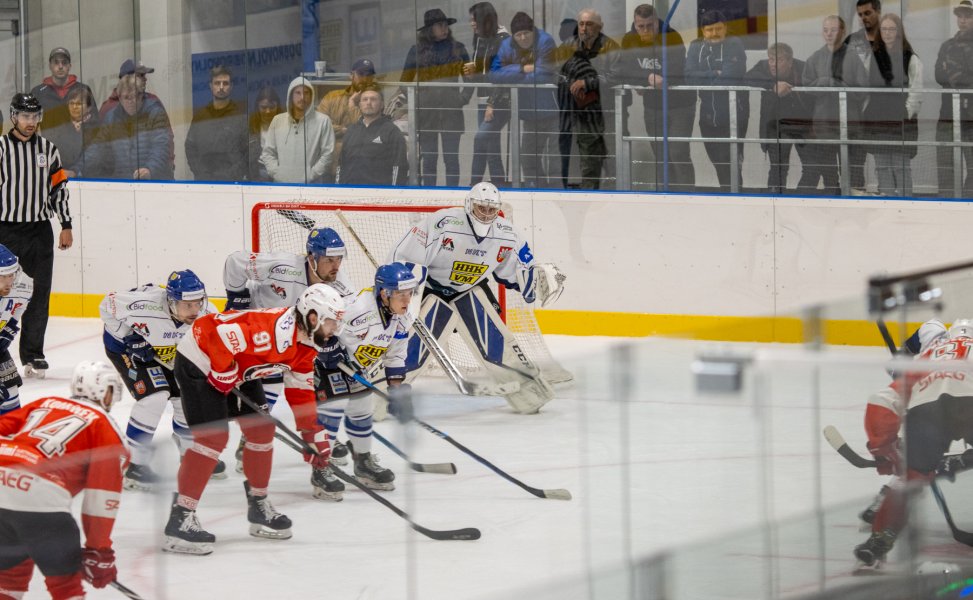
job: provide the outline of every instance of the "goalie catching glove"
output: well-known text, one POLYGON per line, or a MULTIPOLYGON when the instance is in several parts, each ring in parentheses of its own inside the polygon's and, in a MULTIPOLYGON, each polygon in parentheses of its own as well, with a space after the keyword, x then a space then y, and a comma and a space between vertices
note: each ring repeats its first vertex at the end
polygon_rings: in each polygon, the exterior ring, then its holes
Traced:
POLYGON ((329 466, 331 451, 326 432, 323 428, 319 431, 301 431, 302 438, 307 444, 315 449, 317 453, 312 453, 305 450, 303 454, 305 462, 310 463, 314 469, 323 469, 329 466))
POLYGON ((525 301, 529 303, 540 301, 541 306, 545 307, 555 302, 563 292, 566 276, 552 263, 543 263, 534 265, 518 273, 518 283, 525 301))

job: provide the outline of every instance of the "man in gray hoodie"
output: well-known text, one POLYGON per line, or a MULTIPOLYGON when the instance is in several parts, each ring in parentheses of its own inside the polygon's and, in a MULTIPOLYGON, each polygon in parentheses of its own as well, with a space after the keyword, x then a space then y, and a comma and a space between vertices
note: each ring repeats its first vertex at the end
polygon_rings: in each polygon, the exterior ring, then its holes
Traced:
POLYGON ((334 159, 335 137, 330 117, 315 110, 313 87, 304 77, 297 77, 289 85, 287 97, 287 111, 275 116, 270 124, 267 139, 260 160, 274 182, 289 183, 328 183, 330 166, 334 159))

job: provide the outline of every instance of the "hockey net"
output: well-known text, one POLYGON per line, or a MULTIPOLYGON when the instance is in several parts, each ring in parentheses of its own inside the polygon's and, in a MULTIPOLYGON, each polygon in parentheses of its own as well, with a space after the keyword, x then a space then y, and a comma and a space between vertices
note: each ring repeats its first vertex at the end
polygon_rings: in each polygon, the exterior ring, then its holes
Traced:
MULTIPOLYGON (((369 199, 356 204, 320 202, 264 202, 255 204, 252 210, 252 251, 283 251, 304 254, 308 232, 311 228, 329 227, 338 232, 346 244, 347 254, 341 268, 359 290, 373 285, 375 268, 338 216, 339 210, 380 265, 387 257, 393 244, 429 213, 448 207, 453 204, 434 204, 425 199, 422 204, 408 204, 405 200, 369 199)), ((507 326, 515 336, 521 348, 541 371, 542 377, 552 384, 569 381, 574 377, 553 359, 543 337, 532 309, 518 293, 505 294, 503 288, 494 288, 507 326)), ((448 337, 445 349, 459 368, 470 375, 481 368, 473 353, 477 350, 469 347, 457 334, 448 337)))

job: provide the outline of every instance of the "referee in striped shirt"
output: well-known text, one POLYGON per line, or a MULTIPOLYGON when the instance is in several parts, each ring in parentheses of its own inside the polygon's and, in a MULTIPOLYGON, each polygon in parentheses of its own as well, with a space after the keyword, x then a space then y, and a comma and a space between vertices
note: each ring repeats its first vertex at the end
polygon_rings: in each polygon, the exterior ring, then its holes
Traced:
POLYGON ((73 240, 68 202, 67 176, 63 170, 58 150, 53 143, 36 133, 43 116, 41 104, 30 94, 16 93, 11 101, 10 116, 13 128, 6 136, 0 137, 0 241, 18 257, 25 273, 34 280, 33 296, 23 316, 20 338, 20 356, 25 376, 43 378, 48 367, 44 353, 44 339, 48 321, 54 254, 53 229, 49 220, 56 215, 61 225, 57 248, 64 250, 71 247, 73 240))

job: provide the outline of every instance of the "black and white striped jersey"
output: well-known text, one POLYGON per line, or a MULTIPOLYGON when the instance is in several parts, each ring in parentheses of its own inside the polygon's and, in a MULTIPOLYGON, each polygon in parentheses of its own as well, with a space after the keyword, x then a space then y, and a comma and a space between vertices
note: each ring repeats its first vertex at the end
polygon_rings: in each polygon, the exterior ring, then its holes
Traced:
POLYGON ((22 223, 44 221, 56 215, 63 228, 71 228, 71 220, 68 203, 67 176, 63 170, 59 153, 55 145, 43 137, 36 134, 26 141, 19 140, 12 131, 0 139, 0 222, 11 222, 22 223))

